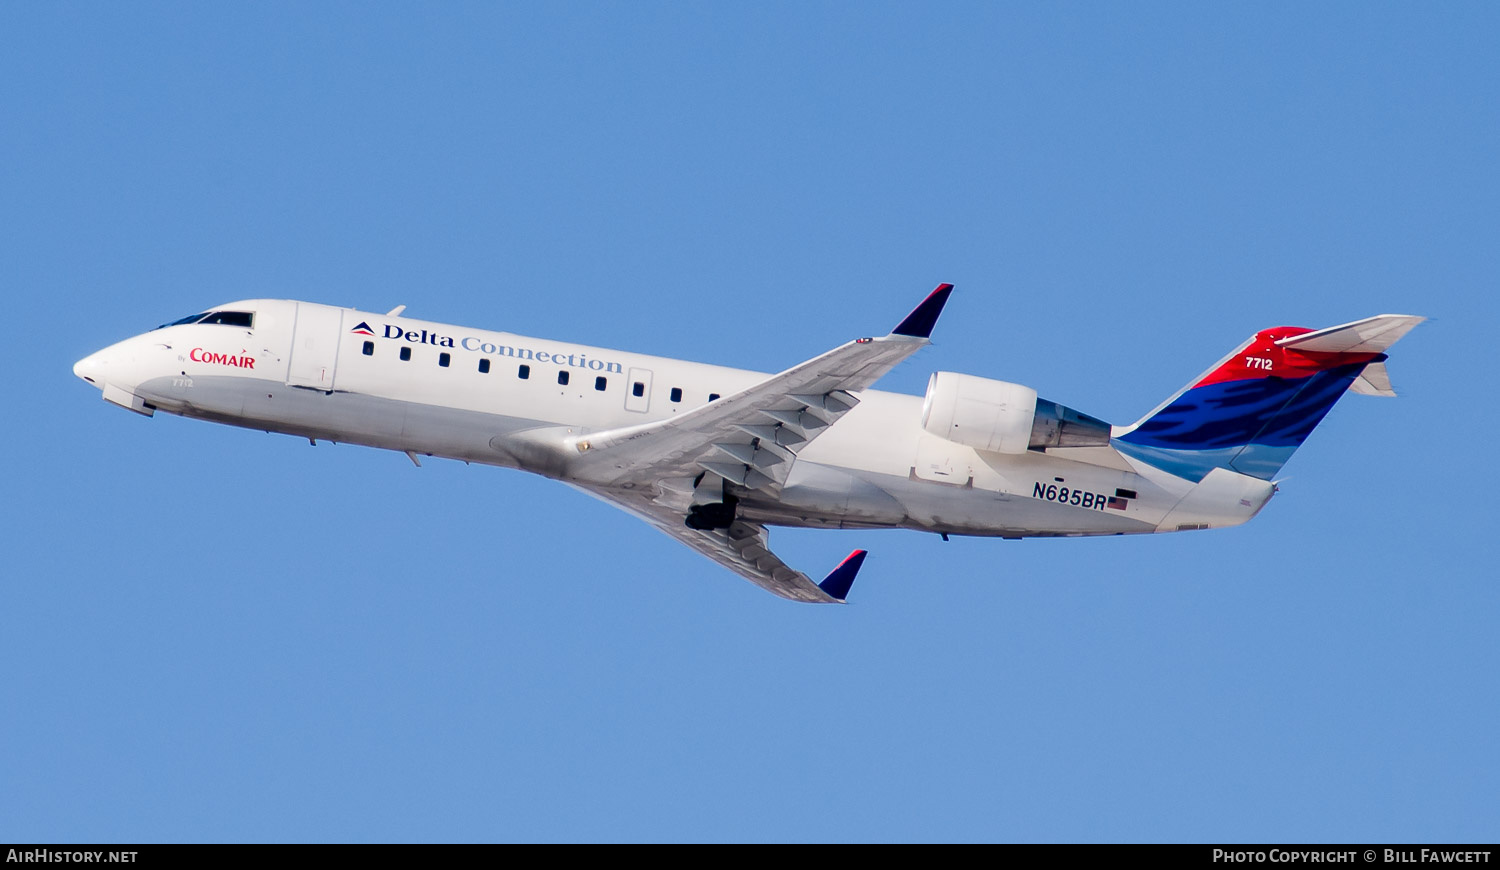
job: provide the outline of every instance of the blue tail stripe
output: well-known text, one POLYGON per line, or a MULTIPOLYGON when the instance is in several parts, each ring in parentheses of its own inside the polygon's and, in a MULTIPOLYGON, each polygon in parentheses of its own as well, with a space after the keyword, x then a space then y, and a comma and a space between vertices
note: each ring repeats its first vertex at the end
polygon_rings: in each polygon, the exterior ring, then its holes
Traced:
POLYGON ((1234 381, 1208 385, 1190 390, 1120 440, 1144 446, 1200 450, 1224 448, 1251 443, 1296 447, 1302 442, 1364 368, 1363 363, 1333 368, 1296 381, 1274 378, 1234 381))
POLYGON ((1329 368, 1305 378, 1291 380, 1272 377, 1221 382, 1190 389, 1132 431, 1114 440, 1120 450, 1180 476, 1199 481, 1214 467, 1223 467, 1263 479, 1272 479, 1368 364, 1362 362, 1329 368))

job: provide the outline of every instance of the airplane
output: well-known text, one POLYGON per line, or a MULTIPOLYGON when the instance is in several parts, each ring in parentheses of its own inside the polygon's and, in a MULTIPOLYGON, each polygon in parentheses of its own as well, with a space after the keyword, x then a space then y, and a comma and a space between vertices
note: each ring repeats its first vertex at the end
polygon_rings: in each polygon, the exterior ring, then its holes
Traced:
POLYGON ((872 390, 874 382, 929 342, 954 286, 942 283, 886 335, 857 338, 775 375, 407 318, 402 305, 383 314, 294 300, 252 299, 216 306, 114 344, 77 362, 73 373, 102 391, 103 400, 149 417, 157 411, 253 429, 403 452, 417 466, 425 456, 519 469, 556 479, 633 514, 679 542, 778 596, 800 602, 844 603, 867 552, 856 549, 818 584, 780 560, 769 547, 768 527, 917 530, 937 534, 1007 538, 1141 534, 1233 527, 1254 518, 1277 490, 1275 475, 1345 391, 1393 397, 1385 362, 1389 347, 1426 318, 1388 313, 1324 329, 1281 327, 1262 329, 1134 424, 1119 427, 1044 398, 1023 385, 952 372, 931 374, 924 397, 872 390))

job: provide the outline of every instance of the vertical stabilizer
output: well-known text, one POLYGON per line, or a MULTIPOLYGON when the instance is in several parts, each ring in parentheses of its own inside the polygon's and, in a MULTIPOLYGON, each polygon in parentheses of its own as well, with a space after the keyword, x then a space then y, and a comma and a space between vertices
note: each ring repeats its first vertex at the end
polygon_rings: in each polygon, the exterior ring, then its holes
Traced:
POLYGON ((1297 327, 1279 327, 1262 330, 1138 423, 1117 431, 1112 442, 1119 451, 1185 478, 1199 482, 1215 467, 1270 481, 1349 387, 1366 394, 1393 395, 1385 368, 1386 350, 1425 318, 1404 315, 1382 315, 1318 331, 1297 327))

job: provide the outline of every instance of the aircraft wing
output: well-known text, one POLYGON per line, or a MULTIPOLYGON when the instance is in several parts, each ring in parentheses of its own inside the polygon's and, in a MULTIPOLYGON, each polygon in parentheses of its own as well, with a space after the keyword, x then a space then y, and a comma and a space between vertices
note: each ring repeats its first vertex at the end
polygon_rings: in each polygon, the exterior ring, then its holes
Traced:
POLYGON ((786 565, 768 547, 765 527, 733 517, 724 528, 691 528, 684 524, 697 491, 723 492, 717 481, 778 495, 797 453, 860 401, 853 393, 864 389, 929 342, 931 331, 953 287, 942 283, 887 336, 856 339, 739 392, 668 419, 579 435, 564 442, 573 451, 574 485, 641 518, 663 532, 778 596, 804 602, 842 602, 865 555, 856 550, 820 584, 786 565))
POLYGON ((682 511, 652 502, 650 493, 640 493, 634 496, 579 486, 587 493, 637 516, 665 534, 777 596, 795 601, 811 603, 843 603, 866 554, 865 550, 855 550, 820 583, 815 583, 805 574, 789 567, 769 549, 767 529, 759 524, 736 520, 727 529, 695 530, 684 525, 682 511))
POLYGON ((943 283, 886 337, 857 339, 771 377, 747 389, 667 419, 575 436, 565 443, 581 455, 573 459, 583 478, 609 486, 654 487, 665 482, 679 486, 708 470, 741 487, 778 493, 796 454, 860 401, 850 392, 864 390, 906 358, 929 344, 931 331, 953 287, 943 283))

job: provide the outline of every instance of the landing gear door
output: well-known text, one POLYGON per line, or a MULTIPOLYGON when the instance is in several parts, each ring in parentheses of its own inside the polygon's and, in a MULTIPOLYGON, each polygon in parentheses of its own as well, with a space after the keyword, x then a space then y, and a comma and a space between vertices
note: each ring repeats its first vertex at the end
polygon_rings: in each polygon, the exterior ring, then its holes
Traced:
POLYGON ((652 371, 639 368, 630 368, 626 385, 625 409, 629 411, 644 412, 648 411, 651 394, 652 378, 652 371))
POLYGON ((334 390, 337 355, 342 335, 343 309, 323 305, 298 302, 287 378, 288 385, 314 388, 329 392, 334 390))

